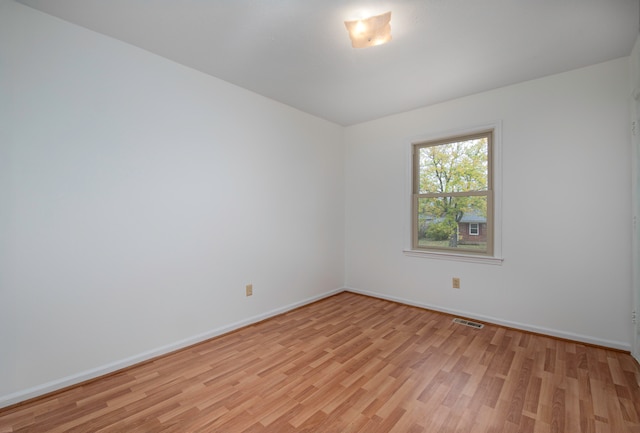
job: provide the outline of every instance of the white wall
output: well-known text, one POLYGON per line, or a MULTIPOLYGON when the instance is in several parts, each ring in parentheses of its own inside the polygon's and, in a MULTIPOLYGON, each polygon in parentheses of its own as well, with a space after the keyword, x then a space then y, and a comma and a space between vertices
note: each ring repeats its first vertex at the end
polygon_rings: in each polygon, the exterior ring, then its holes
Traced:
POLYGON ((624 58, 579 70, 519 84, 350 127, 345 130, 346 158, 346 285, 355 290, 518 327, 629 350, 630 336, 631 264, 630 213, 630 148, 628 103, 629 59, 624 58), (406 199, 407 151, 411 138, 471 127, 494 121, 502 121, 503 197, 502 247, 504 262, 500 266, 410 257, 403 255, 406 199), (462 288, 458 291, 451 288, 451 277, 460 277, 462 288))
POLYGON ((632 342, 631 353, 640 363, 640 322, 637 318, 640 311, 640 234, 638 228, 638 219, 640 215, 640 104, 640 37, 639 35, 630 56, 630 77, 629 84, 631 121, 633 126, 632 131, 632 172, 631 176, 632 192, 631 198, 632 208, 632 215, 634 220, 632 238, 632 307, 636 314, 636 323, 631 324, 632 342))
POLYGON ((8 0, 0 2, 0 407, 108 371, 341 289, 344 278, 344 192, 342 128, 115 40, 59 20, 8 0), (244 285, 254 283, 254 297, 244 298, 244 285))
POLYGON ((640 88, 640 34, 636 39, 636 41, 632 50, 629 57, 630 61, 630 80, 629 78, 630 91, 634 91, 636 88, 640 88))

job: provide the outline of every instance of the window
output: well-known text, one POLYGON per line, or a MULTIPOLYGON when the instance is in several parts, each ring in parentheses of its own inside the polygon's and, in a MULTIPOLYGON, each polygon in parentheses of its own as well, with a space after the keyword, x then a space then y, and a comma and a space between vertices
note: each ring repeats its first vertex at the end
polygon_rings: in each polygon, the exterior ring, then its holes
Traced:
POLYGON ((412 149, 412 250, 419 251, 493 256, 494 250, 493 189, 492 157, 493 129, 480 132, 438 140, 414 143, 412 149))

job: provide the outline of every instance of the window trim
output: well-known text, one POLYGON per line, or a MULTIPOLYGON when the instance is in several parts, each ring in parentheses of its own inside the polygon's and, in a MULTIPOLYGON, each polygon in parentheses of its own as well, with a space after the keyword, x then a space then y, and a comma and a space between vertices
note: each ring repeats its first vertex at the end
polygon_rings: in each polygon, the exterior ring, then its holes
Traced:
POLYGON ((468 223, 468 232, 469 236, 479 236, 480 234, 480 223, 468 223), (473 230, 472 231, 472 226, 475 229, 473 230))
POLYGON ((404 234, 404 242, 403 255, 411 257, 501 265, 503 261, 502 251, 502 123, 500 120, 471 127, 439 132, 406 138, 406 166, 404 211, 405 215, 404 234), (414 145, 427 142, 449 142, 453 138, 461 138, 487 131, 493 131, 493 136, 490 159, 493 193, 488 195, 489 201, 489 211, 493 211, 493 225, 492 230, 493 254, 476 254, 465 251, 445 250, 431 250, 417 249, 413 247, 413 227, 415 215, 414 208, 413 182, 414 162, 413 153, 414 145))
POLYGON ((474 255, 493 256, 493 246, 492 227, 493 215, 492 206, 493 202, 492 163, 493 130, 489 129, 459 136, 450 136, 443 139, 416 142, 412 143, 412 161, 413 165, 412 174, 412 214, 413 218, 412 225, 412 249, 419 251, 440 251, 474 255), (486 197, 487 213, 487 242, 485 251, 475 251, 468 248, 433 247, 429 248, 419 248, 418 243, 418 234, 416 230, 418 224, 417 217, 418 202, 422 198, 432 198, 446 197, 486 197), (460 142, 473 140, 486 137, 487 143, 487 189, 445 193, 431 192, 419 192, 419 182, 420 161, 417 153, 419 149, 437 147, 460 142))

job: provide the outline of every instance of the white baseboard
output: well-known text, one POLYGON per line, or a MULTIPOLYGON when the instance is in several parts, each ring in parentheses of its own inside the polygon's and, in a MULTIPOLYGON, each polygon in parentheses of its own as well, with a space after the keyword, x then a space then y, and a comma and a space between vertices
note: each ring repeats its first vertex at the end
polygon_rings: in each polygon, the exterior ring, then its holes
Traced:
POLYGON ((148 351, 103 366, 88 370, 79 373, 0 397, 0 408, 6 407, 93 379, 172 352, 207 340, 278 315, 336 294, 346 291, 454 315, 545 335, 626 351, 630 351, 630 344, 622 342, 602 339, 515 322, 508 321, 497 318, 475 314, 470 312, 445 308, 429 304, 360 289, 346 287, 337 289, 300 301, 224 326, 148 351))
POLYGON ((386 295, 374 292, 347 287, 345 290, 351 292, 396 302, 408 305, 468 318, 512 328, 555 337, 619 350, 630 352, 631 348, 629 343, 612 340, 605 340, 593 337, 562 331, 540 327, 532 325, 509 321, 489 316, 480 315, 465 311, 446 308, 438 306, 397 297, 386 295))
POLYGON ((52 381, 0 397, 0 408, 6 407, 15 404, 93 379, 172 352, 207 340, 278 315, 336 294, 342 292, 344 288, 340 288, 309 298, 227 325, 148 351, 105 365, 56 380, 52 381))

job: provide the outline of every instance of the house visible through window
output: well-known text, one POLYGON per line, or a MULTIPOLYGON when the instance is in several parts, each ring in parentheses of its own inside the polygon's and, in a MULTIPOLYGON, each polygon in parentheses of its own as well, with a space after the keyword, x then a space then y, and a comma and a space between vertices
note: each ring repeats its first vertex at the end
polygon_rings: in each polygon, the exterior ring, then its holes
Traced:
POLYGON ((420 250, 489 255, 493 253, 493 217, 492 158, 492 131, 484 131, 479 133, 413 144, 413 158, 412 249, 420 250))

